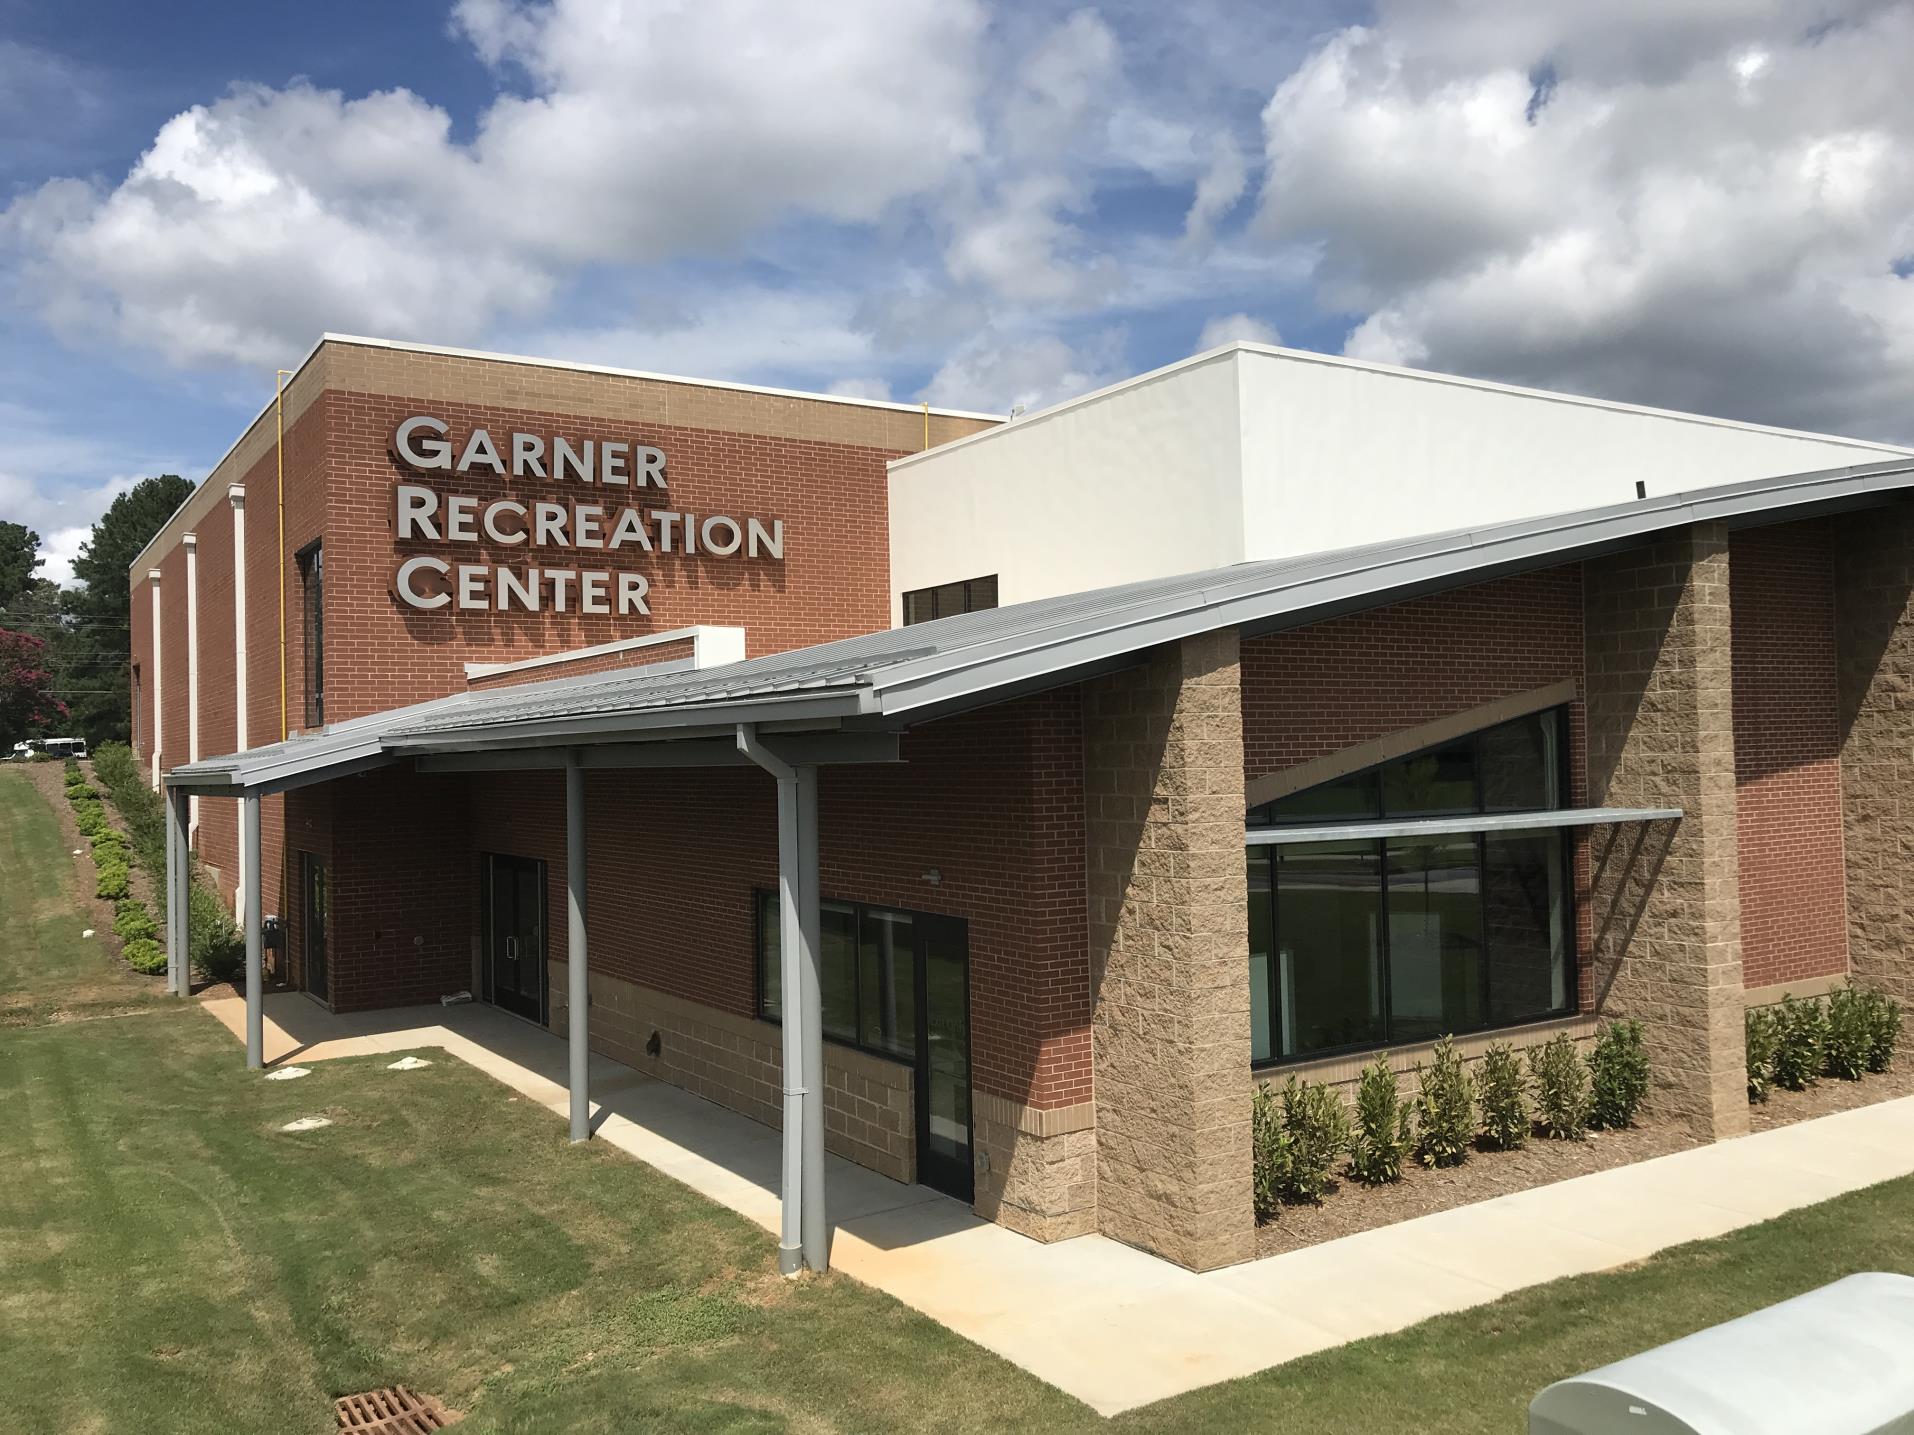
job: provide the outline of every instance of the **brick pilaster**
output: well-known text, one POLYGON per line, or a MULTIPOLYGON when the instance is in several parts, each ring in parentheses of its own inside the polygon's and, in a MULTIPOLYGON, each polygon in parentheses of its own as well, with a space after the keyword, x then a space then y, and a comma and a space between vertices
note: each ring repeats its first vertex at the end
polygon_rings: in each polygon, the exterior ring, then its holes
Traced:
POLYGON ((1699 524, 1650 546, 1589 563, 1585 570, 1588 757, 1591 801, 1598 806, 1679 807, 1681 822, 1605 829, 1593 835, 1591 891, 1595 1000, 1605 1014, 1637 1016, 1646 1025, 1652 1073, 1650 1107, 1714 1138, 1748 1130, 1743 1047, 1728 535, 1722 524, 1699 524))
POLYGON ((1106 1234, 1200 1271, 1247 1259, 1254 1254, 1248 1070, 1250 1055, 1246 881, 1243 841, 1243 756, 1238 639, 1233 630, 1165 646, 1144 667, 1091 682, 1085 689, 1086 791, 1099 1227, 1106 1234))
POLYGON ((1858 982, 1886 989, 1905 1003, 1914 1003, 1914 824, 1914 509, 1900 505, 1887 510, 1872 510, 1842 519, 1836 533, 1836 616, 1843 831, 1850 974, 1858 982))

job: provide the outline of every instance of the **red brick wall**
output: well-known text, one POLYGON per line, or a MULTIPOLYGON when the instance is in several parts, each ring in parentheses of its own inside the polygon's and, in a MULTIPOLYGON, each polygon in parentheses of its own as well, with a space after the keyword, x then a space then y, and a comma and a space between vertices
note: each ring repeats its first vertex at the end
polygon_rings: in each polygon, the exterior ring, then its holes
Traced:
POLYGON ((1740 922, 1744 983, 1751 988, 1846 972, 1848 956, 1837 700, 1833 545, 1830 528, 1820 521, 1746 530, 1732 535, 1730 554, 1740 922))
POLYGON ((333 721, 461 690, 465 661, 510 661, 698 623, 744 626, 752 656, 882 629, 889 624, 886 461, 894 452, 852 445, 360 393, 329 392, 324 400, 332 418, 330 526, 327 537, 327 627, 329 643, 342 658, 329 676, 328 715, 333 721), (447 493, 636 503, 643 507, 784 521, 784 559, 645 553, 629 546, 615 553, 408 540, 404 554, 395 545, 394 485, 403 478, 447 493), (573 482, 509 480, 481 474, 430 476, 410 474, 389 454, 390 435, 400 419, 425 412, 449 422, 456 444, 475 426, 506 436, 514 430, 649 443, 666 450, 668 489, 602 489, 573 482), (553 566, 634 571, 648 577, 650 616, 418 610, 405 605, 392 590, 395 567, 411 552, 429 553, 449 562, 523 566, 546 555, 553 566))
POLYGON ((1491 701, 1583 675, 1580 567, 1567 566, 1485 583, 1292 630, 1246 639, 1241 644, 1246 778, 1253 779, 1491 701))
MULTIPOLYGON (((968 923, 974 1085, 1036 1106, 1067 1106, 1090 1096, 1089 991, 1084 902, 1081 727, 1074 688, 919 728, 905 737, 905 764, 820 771, 820 885, 825 896, 961 917, 968 923)), ((739 1015, 756 1014, 752 890, 775 886, 777 874, 775 785, 768 776, 748 769, 594 773, 588 788, 588 904, 593 968, 739 1015)), ((495 851, 547 860, 551 957, 565 960, 562 775, 537 772, 475 777, 469 806, 473 852, 495 851)), ((464 886, 471 913, 477 914, 477 859, 464 886)))

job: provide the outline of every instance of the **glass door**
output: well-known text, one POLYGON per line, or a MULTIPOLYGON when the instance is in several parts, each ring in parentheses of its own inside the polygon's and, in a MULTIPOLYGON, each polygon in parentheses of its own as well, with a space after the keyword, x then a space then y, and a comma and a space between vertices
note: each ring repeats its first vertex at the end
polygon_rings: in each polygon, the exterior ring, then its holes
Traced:
POLYGON ((916 1099, 918 1180, 923 1184, 968 1202, 973 1198, 972 1133, 967 968, 967 928, 961 920, 917 914, 914 919, 918 961, 916 988, 917 1012, 916 1099))
POLYGON ((484 998, 499 1007, 542 1024, 545 1019, 546 982, 544 950, 544 917, 545 864, 540 860, 487 853, 484 874, 484 998))
POLYGON ((302 926, 303 932, 302 951, 305 991, 323 1000, 330 1001, 328 951, 329 885, 326 861, 321 857, 302 851, 300 859, 303 906, 302 926))

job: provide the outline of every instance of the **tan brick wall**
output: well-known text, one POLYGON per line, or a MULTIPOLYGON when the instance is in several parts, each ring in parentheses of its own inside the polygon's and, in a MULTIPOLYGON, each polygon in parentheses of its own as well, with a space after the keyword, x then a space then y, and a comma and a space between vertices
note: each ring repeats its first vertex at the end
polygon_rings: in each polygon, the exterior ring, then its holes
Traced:
POLYGON ((1085 767, 1100 1231, 1199 1271, 1247 1259, 1254 1254, 1249 1093, 1242 1078, 1250 1059, 1246 878, 1242 830, 1243 745, 1239 645, 1233 629, 1164 647, 1144 666, 1085 685, 1085 767))
POLYGON ((1094 1102, 1046 1109, 1031 1107, 985 1091, 973 1092, 973 1139, 977 1155, 974 1209, 981 1215, 1038 1240, 1053 1241, 1090 1233, 1097 1228, 1097 1141, 1094 1102))
MULTIPOLYGON (((778 1129, 782 1123, 782 1034, 777 1026, 706 1007, 596 971, 590 973, 591 1008, 590 1029, 593 1049, 653 1077, 778 1129), (660 1055, 650 1057, 644 1048, 654 1030, 660 1037, 660 1055)), ((902 1182, 914 1182, 914 1103, 911 1068, 828 1042, 825 1048, 826 1150, 902 1182)), ((556 961, 549 966, 550 1029, 562 1036, 569 1030, 567 967, 556 961)))
POLYGON ((1904 1003, 1914 1002, 1914 787, 1914 511, 1903 504, 1838 520, 1836 613, 1842 814, 1845 852, 1847 938, 1851 976, 1857 983, 1890 989, 1904 1003))
POLYGON ((1711 1137, 1748 1130, 1743 1047, 1728 535, 1720 524, 1704 524, 1586 567, 1586 702, 1590 800, 1596 806, 1678 807, 1686 814, 1678 823, 1632 824, 1599 831, 1591 844, 1592 874, 1588 899, 1594 942, 1590 964, 1597 1010, 1645 1021, 1652 1075, 1649 1108, 1711 1137))

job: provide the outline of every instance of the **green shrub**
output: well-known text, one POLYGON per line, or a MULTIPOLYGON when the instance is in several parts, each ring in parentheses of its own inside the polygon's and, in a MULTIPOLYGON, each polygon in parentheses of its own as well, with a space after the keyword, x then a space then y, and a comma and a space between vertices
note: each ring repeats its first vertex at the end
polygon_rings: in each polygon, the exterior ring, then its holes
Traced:
MULTIPOLYGON (((105 787, 127 828, 132 849, 140 866, 156 879, 156 886, 163 886, 166 844, 164 799, 150 787, 130 749, 124 743, 103 743, 93 754, 95 778, 105 787)), ((159 896, 163 912, 164 895, 159 896)))
POLYGON ((83 778, 82 771, 77 760, 69 757, 64 760, 64 773, 67 780, 71 781, 76 778, 83 778))
POLYGON ((1749 1099, 1751 1103, 1766 1102, 1773 1083, 1773 1067, 1779 1044, 1779 1026, 1773 1012, 1766 1008, 1749 1008, 1745 1014, 1745 1056, 1749 1099))
POLYGON ((244 940, 236 924, 206 885, 196 883, 192 889, 189 910, 189 951, 192 962, 211 980, 222 982, 232 980, 243 971, 245 962, 244 940))
POLYGON ((111 825, 105 814, 103 807, 96 801, 74 804, 74 813, 76 825, 82 834, 90 838, 110 829, 111 825))
POLYGON ((1400 1100, 1398 1077, 1384 1054, 1363 1070, 1359 1081, 1351 1153, 1350 1172, 1357 1181, 1370 1186, 1391 1183, 1400 1180, 1403 1159, 1411 1144, 1411 1109, 1400 1100))
POLYGON ((159 929, 144 902, 134 897, 126 897, 117 902, 112 931, 124 941, 155 937, 159 929))
POLYGON ((1826 1017, 1820 1004, 1813 1000, 1799 1001, 1785 994, 1775 1014, 1778 1033, 1778 1044, 1772 1068, 1774 1082, 1788 1090, 1802 1090, 1814 1084, 1825 1065, 1826 1017))
POLYGON ((96 895, 103 899, 116 901, 130 894, 129 869, 123 860, 105 859, 97 863, 96 895))
POLYGON ((1866 996, 1858 990, 1845 988, 1831 992, 1826 1005, 1825 1038, 1822 1068, 1827 1075, 1849 1081, 1859 1080, 1866 1073, 1872 1046, 1872 1010, 1866 996))
POLYGON ((1441 1168, 1465 1161, 1476 1130, 1475 1086, 1454 1046, 1453 1039, 1446 1036, 1436 1043, 1428 1070, 1418 1067, 1419 1089, 1415 1106, 1419 1156, 1425 1165, 1441 1168))
POLYGON ((1586 1067, 1572 1038, 1564 1031, 1539 1047, 1530 1050, 1527 1059, 1534 1086, 1538 1121, 1544 1133, 1553 1140, 1582 1140, 1587 1133, 1590 1107, 1590 1100, 1586 1067))
POLYGON ((1278 1203, 1318 1202, 1330 1185, 1333 1166, 1349 1144, 1349 1114, 1341 1099, 1326 1086, 1306 1084, 1291 1076, 1279 1095, 1260 1083, 1252 1101, 1254 1190, 1258 1220, 1271 1219, 1278 1203))
POLYGON ((75 780, 69 780, 65 785, 65 793, 69 800, 74 801, 99 797, 98 792, 82 778, 75 780))
POLYGON ((164 948, 151 937, 139 937, 126 941, 122 949, 123 957, 133 969, 143 974, 157 974, 166 968, 167 960, 164 948))
POLYGON ((1902 1018, 1901 1008, 1892 996, 1878 990, 1862 989, 1862 995, 1866 1004, 1868 1036, 1867 1070, 1876 1073, 1885 1072, 1889 1068, 1898 1039, 1902 1018))
POLYGON ((1603 1023, 1588 1062, 1591 1088, 1590 1123, 1598 1129, 1622 1129, 1630 1126, 1650 1084, 1642 1023, 1631 1018, 1603 1023))
POLYGON ((1264 1081, 1255 1085, 1252 1100, 1253 1198, 1255 1218, 1259 1225, 1275 1218, 1281 1198, 1280 1191, 1287 1186, 1292 1157, 1287 1136, 1283 1129, 1280 1105, 1271 1086, 1264 1081))
POLYGON ((1483 1057, 1478 1079, 1482 1117, 1482 1136, 1484 1143, 1493 1150, 1506 1151, 1522 1147, 1528 1139, 1532 1121, 1521 1064, 1513 1049, 1503 1042, 1489 1046, 1483 1057))
POLYGON ((89 836, 89 843, 96 858, 104 856, 113 856, 130 864, 131 859, 124 836, 116 830, 110 827, 89 836))

